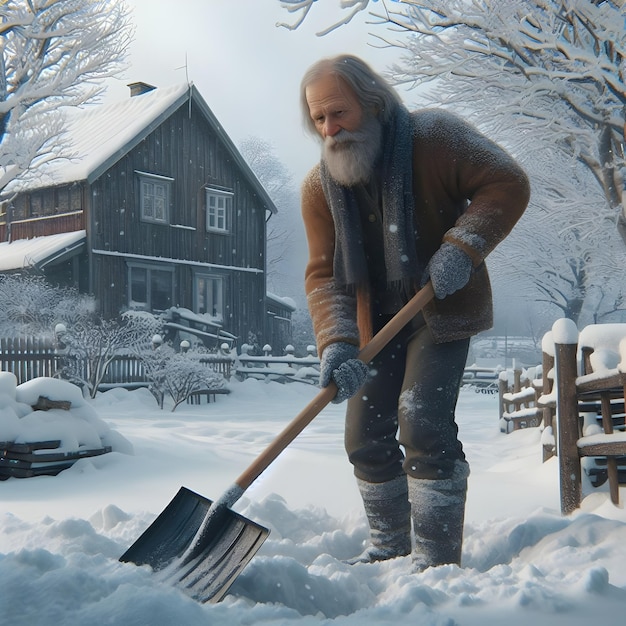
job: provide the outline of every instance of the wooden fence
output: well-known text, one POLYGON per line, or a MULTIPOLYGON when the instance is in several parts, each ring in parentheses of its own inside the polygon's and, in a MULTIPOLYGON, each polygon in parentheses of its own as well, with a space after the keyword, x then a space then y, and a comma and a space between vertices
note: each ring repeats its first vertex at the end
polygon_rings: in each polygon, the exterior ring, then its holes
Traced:
POLYGON ((611 501, 618 506, 620 499, 620 485, 626 484, 626 324, 589 325, 579 332, 573 320, 559 319, 555 323, 552 330, 545 334, 542 343, 542 366, 527 372, 515 371, 512 388, 505 372, 500 374, 500 422, 502 432, 508 432, 533 426, 540 426, 544 461, 556 455, 558 459, 560 479, 561 509, 564 514, 570 513, 579 507, 582 500, 584 483, 587 492, 608 482, 608 489, 611 501))
MULTIPOLYGON (((270 346, 265 346, 263 355, 253 356, 244 351, 239 357, 233 357, 228 354, 208 354, 200 359, 201 363, 221 374, 228 380, 234 374, 241 380, 252 377, 287 382, 294 381, 316 385, 319 378, 319 359, 311 346, 306 357, 295 357, 290 345, 282 356, 273 356, 270 346)), ((30 338, 0 339, 0 370, 14 373, 19 384, 36 377, 51 377, 58 376, 68 358, 63 352, 58 350, 51 339, 30 338)), ((119 386, 131 388, 149 385, 142 361, 134 355, 117 355, 109 365, 99 389, 104 390, 119 386)), ((473 366, 466 368, 463 383, 473 385, 478 391, 497 393, 497 370, 490 368, 478 368, 473 366)), ((72 368, 85 379, 89 378, 87 361, 72 368)))
MULTIPOLYGON (((20 338, 0 338, 0 371, 12 372, 17 377, 17 383, 21 384, 36 377, 54 377, 59 375, 67 356, 58 350, 51 339, 30 337, 20 338)), ((108 368, 100 388, 105 389, 117 386, 132 387, 145 386, 149 384, 141 360, 133 355, 116 355, 108 368)), ((220 373, 227 379, 231 377, 232 358, 228 356, 208 354, 199 360, 208 367, 220 373)), ((84 377, 88 378, 87 363, 78 369, 83 372, 84 377)))
POLYGON ((18 338, 0 338, 0 371, 12 372, 17 378, 19 384, 36 377, 54 377, 60 368, 59 361, 59 355, 51 339, 45 339, 34 337, 22 337, 18 338))

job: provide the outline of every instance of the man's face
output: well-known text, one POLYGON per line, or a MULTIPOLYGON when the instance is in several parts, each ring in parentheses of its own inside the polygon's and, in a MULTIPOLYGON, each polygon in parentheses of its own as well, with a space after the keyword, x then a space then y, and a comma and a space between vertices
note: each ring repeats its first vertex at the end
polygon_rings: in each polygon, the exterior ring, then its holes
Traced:
POLYGON ((323 158, 327 165, 329 173, 336 181, 345 186, 352 186, 370 179, 381 145, 382 127, 373 112, 365 111, 351 87, 340 78, 332 74, 326 74, 310 84, 305 92, 310 114, 323 143, 323 158))
POLYGON ((309 108, 310 115, 320 136, 324 140, 328 137, 333 137, 342 130, 350 132, 357 130, 360 126, 363 112, 361 105, 353 91, 343 80, 333 74, 326 74, 306 87, 306 97, 309 108))

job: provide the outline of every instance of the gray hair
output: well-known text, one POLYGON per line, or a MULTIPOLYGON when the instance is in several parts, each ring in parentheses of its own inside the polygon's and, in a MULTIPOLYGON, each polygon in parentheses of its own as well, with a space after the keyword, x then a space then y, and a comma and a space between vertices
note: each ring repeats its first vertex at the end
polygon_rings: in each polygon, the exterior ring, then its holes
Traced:
POLYGON ((382 124, 388 123, 397 107, 402 105, 401 100, 397 93, 385 79, 374 71, 371 67, 359 58, 352 55, 343 54, 330 58, 322 59, 314 64, 307 70, 302 79, 300 89, 300 103, 306 129, 316 135, 317 133, 314 122, 311 118, 306 97, 306 89, 309 85, 323 76, 333 74, 343 79, 352 89, 364 109, 369 109, 375 112, 382 124))

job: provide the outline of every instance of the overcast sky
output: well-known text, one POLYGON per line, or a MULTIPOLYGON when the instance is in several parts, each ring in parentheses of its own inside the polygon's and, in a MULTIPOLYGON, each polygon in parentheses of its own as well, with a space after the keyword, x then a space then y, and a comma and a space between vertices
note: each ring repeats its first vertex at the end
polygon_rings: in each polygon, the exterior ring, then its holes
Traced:
POLYGON ((131 50, 130 67, 122 78, 109 87, 107 99, 118 99, 128 96, 127 82, 143 81, 161 88, 188 80, 195 84, 231 138, 237 145, 248 136, 257 136, 273 144, 278 157, 294 175, 294 181, 298 184, 306 172, 318 159, 319 147, 303 130, 298 107, 299 82, 304 71, 319 58, 345 52, 364 57, 377 71, 384 71, 398 55, 397 50, 376 48, 379 44, 369 33, 382 33, 381 28, 366 23, 373 18, 363 13, 349 24, 324 37, 316 37, 316 32, 340 19, 345 14, 339 8, 339 0, 318 0, 303 25, 295 31, 277 27, 276 22, 293 22, 296 18, 280 7, 278 0, 178 0, 171 2, 148 0, 127 0, 133 10, 137 33, 131 50))

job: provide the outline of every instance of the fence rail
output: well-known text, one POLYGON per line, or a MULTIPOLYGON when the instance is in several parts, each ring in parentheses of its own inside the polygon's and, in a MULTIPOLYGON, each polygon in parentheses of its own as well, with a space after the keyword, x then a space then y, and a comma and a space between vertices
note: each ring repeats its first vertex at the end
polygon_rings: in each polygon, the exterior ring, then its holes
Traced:
MULTIPOLYGON (((252 356, 244 352, 235 358, 227 354, 209 354, 199 359, 201 363, 221 374, 228 380, 233 375, 240 379, 253 378, 276 380, 280 382, 295 381, 317 385, 319 377, 319 359, 311 347, 306 357, 296 357, 288 348, 282 356, 273 356, 270 348, 266 345, 264 355, 252 356)), ((21 338, 0 338, 0 371, 13 372, 19 385, 35 377, 52 377, 59 376, 68 358, 63 352, 58 350, 53 340, 47 338, 25 337, 21 338)), ((141 359, 131 354, 115 355, 98 389, 103 390, 118 386, 129 387, 147 386, 150 382, 147 376, 141 359)), ((498 371, 491 368, 477 368, 473 366, 466 368, 463 383, 469 384, 484 392, 497 392, 498 371)), ((74 363, 72 369, 85 379, 89 379, 89 366, 85 359, 82 364, 74 363)))
MULTIPOLYGON (((19 338, 0 338, 0 371, 13 372, 19 385, 36 377, 52 377, 59 376, 67 357, 57 349, 53 341, 47 338, 23 337, 19 338)), ((116 386, 138 386, 150 384, 141 359, 133 355, 116 355, 109 365, 101 386, 104 389, 116 386)), ((214 355, 207 355, 199 361, 228 379, 231 375, 232 358, 228 356, 214 355)), ((88 366, 86 361, 78 369, 87 378, 88 366)))

